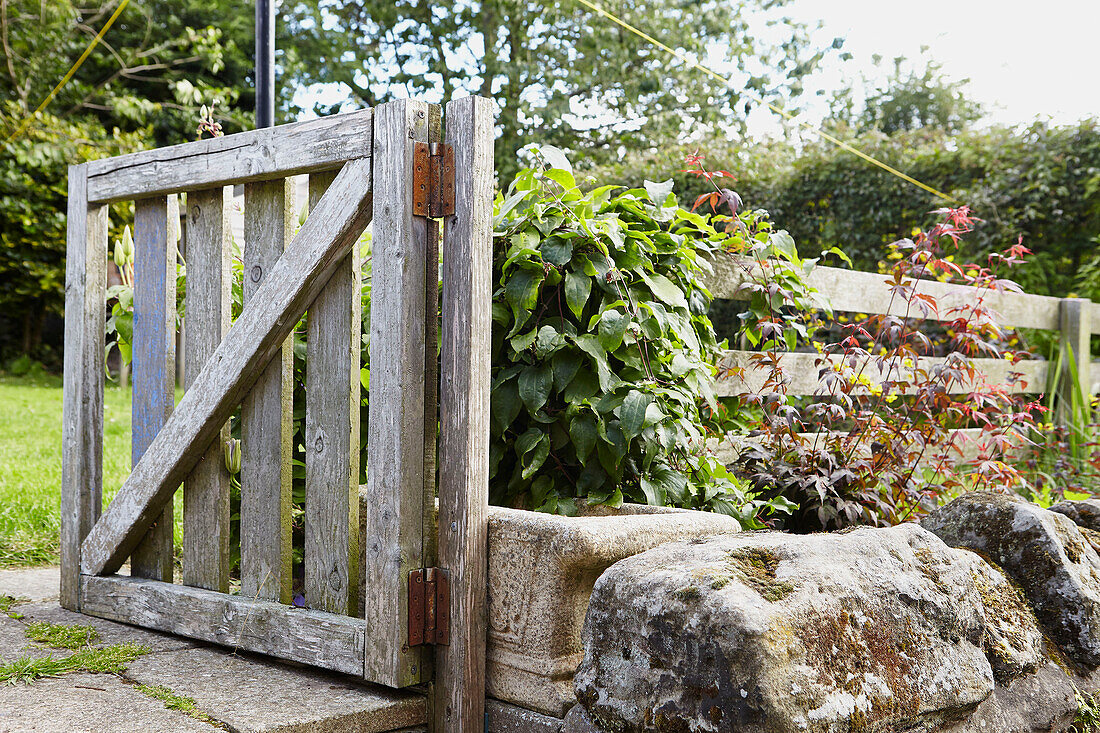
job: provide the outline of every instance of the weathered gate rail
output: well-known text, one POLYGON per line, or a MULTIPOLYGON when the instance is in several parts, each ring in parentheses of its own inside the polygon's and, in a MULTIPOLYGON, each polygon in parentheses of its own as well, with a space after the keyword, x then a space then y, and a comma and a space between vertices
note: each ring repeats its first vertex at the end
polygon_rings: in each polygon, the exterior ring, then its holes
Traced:
POLYGON ((447 146, 441 146, 441 108, 407 99, 362 111, 82 164, 70 167, 65 349, 62 514, 62 604, 70 609, 332 669, 398 688, 430 680, 435 667, 435 730, 480 730, 484 695, 488 402, 493 113, 489 100, 469 97, 447 104, 447 146), (108 203, 135 200, 133 471, 102 516, 103 339, 108 203), (309 609, 291 607, 291 331, 307 309, 305 573, 303 590, 309 609), (360 535, 359 498, 360 262, 357 241, 372 218, 371 388, 365 532, 360 535), (409 577, 416 570, 432 568, 449 579, 450 630, 448 646, 410 646, 409 577), (229 593, 230 478, 221 455, 227 421, 241 405, 241 591, 229 593), (176 200, 186 193, 184 249, 188 272, 185 308, 186 392, 174 406, 176 200), (244 309, 230 325, 230 187, 245 183, 244 309), (416 207, 431 179, 416 169, 431 161, 424 151, 453 153, 454 204, 428 212, 416 207), (172 498, 183 483, 182 585, 173 582, 172 498), (296 210, 289 175, 309 174, 309 216, 295 235, 296 210), (442 354, 435 351, 440 230, 426 214, 443 215, 442 354), (440 428, 438 486, 435 454, 437 417, 440 428), (115 575, 130 556, 130 576, 115 575))
MULTIPOLYGON (((1026 293, 1002 292, 933 280, 918 280, 917 291, 936 298, 940 311, 928 313, 927 320, 953 321, 952 308, 974 304, 980 296, 985 306, 999 315, 1001 326, 1058 331, 1062 342, 1071 346, 1081 389, 1085 395, 1095 393, 1100 385, 1100 362, 1092 362, 1089 336, 1100 333, 1100 305, 1087 299, 1054 297, 1026 293)), ((908 305, 903 299, 893 299, 885 283, 885 275, 821 266, 811 271, 806 283, 820 292, 836 312, 846 312, 906 316, 908 305)), ((716 394, 726 396, 762 391, 766 374, 751 365, 751 351, 733 349, 726 352, 719 361, 720 375, 716 384, 716 394), (735 367, 744 368, 740 376, 730 370, 735 367)), ((991 383, 1006 383, 1009 371, 1021 374, 1021 380, 1012 387, 1014 392, 1044 392, 1052 363, 1044 360, 1025 360, 1013 365, 1001 359, 979 358, 972 361, 991 383)), ((709 262, 714 270, 707 280, 707 287, 715 298, 747 301, 750 292, 744 289, 749 279, 746 263, 731 255, 718 255, 709 262)), ((818 354, 792 352, 779 354, 779 361, 790 380, 789 395, 814 395, 822 386, 819 377, 818 354)), ((735 458, 736 446, 727 440, 717 444, 720 457, 726 460, 735 458)), ((1067 372, 1060 383, 1067 401, 1074 386, 1067 372)), ((942 358, 926 357, 918 360, 925 368, 943 362, 942 358)), ((975 440, 982 431, 967 428, 959 433, 975 440)), ((969 385, 957 383, 952 387, 959 393, 969 392, 969 385)), ((869 369, 868 374, 876 374, 878 369, 869 369)))

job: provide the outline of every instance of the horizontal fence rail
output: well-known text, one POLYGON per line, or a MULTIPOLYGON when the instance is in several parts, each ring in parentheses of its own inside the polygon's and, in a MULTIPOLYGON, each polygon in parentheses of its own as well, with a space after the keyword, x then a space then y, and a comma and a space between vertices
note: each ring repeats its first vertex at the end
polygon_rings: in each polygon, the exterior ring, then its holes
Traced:
POLYGON ((87 201, 92 204, 129 200, 144 197, 289 176, 340 167, 347 160, 372 157, 371 121, 374 110, 366 109, 293 124, 245 132, 94 161, 87 164, 87 201))
MULTIPOLYGON (((964 394, 975 390, 983 379, 990 384, 1009 384, 1010 372, 1019 375, 1009 387, 1011 393, 1031 393, 1044 391, 1050 362, 1037 360, 1025 360, 1014 364, 1002 359, 981 358, 969 360, 978 372, 977 380, 962 378, 952 381, 948 390, 953 394, 964 394)), ((839 392, 830 388, 829 372, 843 379, 832 367, 841 363, 850 364, 850 359, 837 355, 797 352, 786 352, 778 355, 778 363, 788 381, 786 386, 788 394, 793 396, 826 395, 839 392)), ((752 359, 761 352, 729 350, 717 362, 719 373, 715 386, 717 396, 731 396, 764 391, 768 370, 758 368, 752 359)), ((864 374, 872 383, 881 383, 889 379, 896 382, 917 380, 911 376, 914 370, 930 372, 947 367, 948 359, 944 357, 919 357, 913 360, 913 368, 889 365, 884 369, 879 368, 879 357, 871 356, 857 359, 852 371, 864 374)), ((861 395, 871 394, 867 385, 857 384, 849 393, 861 395)), ((912 387, 898 390, 902 394, 914 394, 912 387)))
MULTIPOLYGON (((1032 328, 1044 330, 1060 330, 1061 298, 1017 292, 997 292, 964 285, 922 279, 914 281, 919 291, 935 298, 939 304, 939 311, 928 315, 929 320, 953 320, 951 309, 974 304, 979 296, 983 298, 984 305, 998 315, 1001 325, 1013 328, 1032 328)), ((906 316, 906 302, 900 298, 892 299, 886 283, 887 275, 823 266, 812 269, 806 280, 807 285, 817 290, 828 300, 834 311, 902 316, 906 316)), ((750 293, 743 288, 750 283, 754 264, 744 258, 727 255, 717 255, 709 260, 714 272, 706 277, 707 287, 715 298, 734 300, 748 300, 750 293)), ((1091 303, 1090 307, 1091 333, 1100 335, 1100 304, 1091 303)), ((923 317, 915 305, 907 315, 918 318, 923 317)))

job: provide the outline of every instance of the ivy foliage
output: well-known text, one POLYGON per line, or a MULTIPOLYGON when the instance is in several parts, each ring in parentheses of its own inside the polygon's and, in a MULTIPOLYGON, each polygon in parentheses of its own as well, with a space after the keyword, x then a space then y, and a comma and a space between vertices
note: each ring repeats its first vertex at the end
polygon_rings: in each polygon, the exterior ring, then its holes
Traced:
POLYGON ((577 500, 617 505, 625 501, 715 510, 738 517, 745 526, 756 526, 761 505, 747 497, 743 486, 705 449, 708 431, 716 428, 712 365, 720 348, 707 314, 711 296, 699 279, 709 268, 703 256, 721 249, 731 237, 716 230, 706 218, 678 207, 670 181, 627 190, 611 185, 582 192, 564 155, 553 147, 540 148, 544 167, 522 170, 496 202, 493 274, 498 286, 493 301, 490 482, 492 503, 569 514, 575 512, 577 500))

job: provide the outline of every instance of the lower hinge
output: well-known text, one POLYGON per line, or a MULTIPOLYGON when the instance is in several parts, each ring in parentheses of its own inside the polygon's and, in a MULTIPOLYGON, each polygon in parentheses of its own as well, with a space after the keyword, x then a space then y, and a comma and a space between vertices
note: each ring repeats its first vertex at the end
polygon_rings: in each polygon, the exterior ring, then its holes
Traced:
POLYGON ((449 645, 450 596, 449 589, 449 572, 438 568, 425 568, 409 572, 408 643, 410 647, 428 644, 441 645, 449 645))
POLYGON ((414 160, 413 215, 436 218, 454 214, 455 202, 455 173, 453 147, 445 144, 416 142, 414 148, 414 160))

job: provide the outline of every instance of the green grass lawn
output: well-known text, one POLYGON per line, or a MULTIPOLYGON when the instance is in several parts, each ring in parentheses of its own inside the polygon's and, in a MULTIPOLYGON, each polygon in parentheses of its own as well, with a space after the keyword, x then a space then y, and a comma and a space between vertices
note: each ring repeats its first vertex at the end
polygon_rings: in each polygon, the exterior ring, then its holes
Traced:
MULTIPOLYGON (((21 377, 0 377, 0 568, 57 562, 59 547, 59 509, 61 474, 62 392, 60 378, 46 375, 21 377)), ((104 416, 104 493, 112 497, 130 471, 130 392, 109 384, 106 390, 104 416)))

